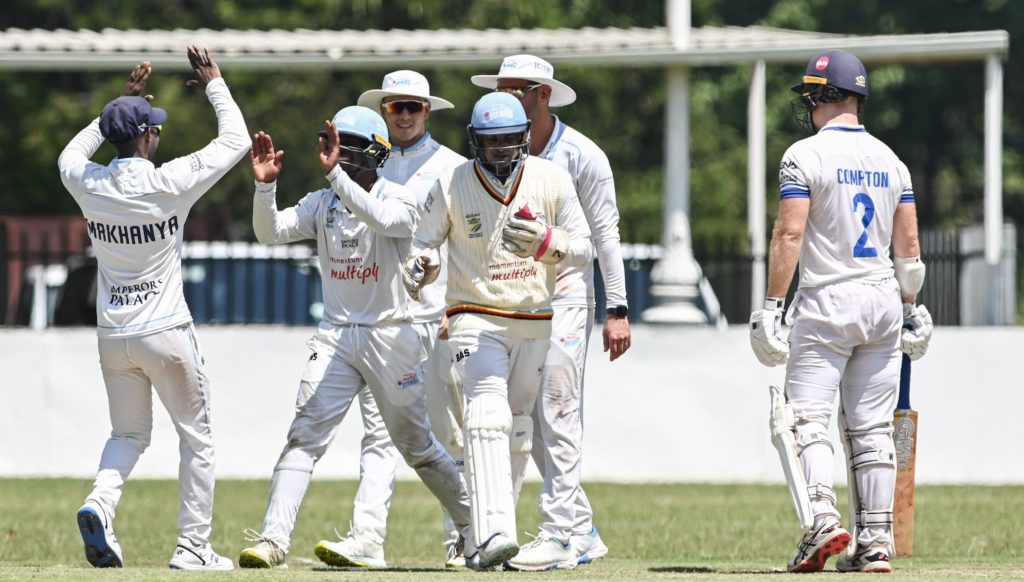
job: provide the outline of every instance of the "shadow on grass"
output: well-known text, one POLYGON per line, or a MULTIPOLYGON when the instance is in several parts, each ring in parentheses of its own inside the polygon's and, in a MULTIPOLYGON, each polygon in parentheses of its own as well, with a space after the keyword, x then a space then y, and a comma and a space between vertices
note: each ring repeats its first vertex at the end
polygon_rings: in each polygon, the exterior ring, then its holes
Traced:
POLYGON ((429 568, 425 567, 421 568, 399 567, 377 568, 372 569, 359 567, 338 567, 323 565, 311 567, 311 570, 317 572, 363 572, 386 573, 431 573, 452 572, 452 569, 442 568, 429 568))
POLYGON ((714 574, 727 575, 731 574, 738 575, 763 574, 761 575, 784 574, 788 572, 783 571, 771 570, 721 570, 707 567, 685 566, 668 566, 666 567, 653 567, 646 569, 650 572, 655 573, 705 574, 714 574))
POLYGON ((648 571, 658 573, 679 573, 698 574, 702 573, 706 574, 717 573, 718 570, 706 567, 682 566, 668 566, 666 567, 654 567, 648 568, 648 571))

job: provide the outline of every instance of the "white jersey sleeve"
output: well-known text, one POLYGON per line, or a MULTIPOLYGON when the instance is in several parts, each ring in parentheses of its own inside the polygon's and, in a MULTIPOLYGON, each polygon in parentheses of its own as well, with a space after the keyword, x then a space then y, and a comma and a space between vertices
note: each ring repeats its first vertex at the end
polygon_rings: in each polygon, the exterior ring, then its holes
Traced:
POLYGON ((278 210, 276 199, 276 181, 269 183, 256 182, 253 207, 253 227, 257 240, 264 244, 278 244, 316 238, 316 218, 323 203, 323 197, 320 192, 309 193, 294 206, 283 210, 278 210))
POLYGON ((326 177, 336 195, 345 207, 375 231, 386 236, 401 238, 410 238, 414 232, 418 218, 418 214, 415 200, 409 191, 404 187, 393 189, 393 195, 381 198, 382 188, 371 188, 371 192, 367 192, 347 175, 339 166, 335 166, 326 177))
POLYGON ((102 338, 132 337, 165 330, 191 321, 191 315, 184 299, 181 272, 181 252, 184 222, 192 205, 244 156, 251 143, 240 111, 223 80, 218 78, 207 85, 206 92, 218 118, 218 136, 201 150, 157 168, 148 160, 140 158, 115 159, 106 166, 88 160, 104 142, 95 119, 68 144, 58 161, 62 181, 82 210, 98 263, 97 290, 97 333, 102 338))
MULTIPOLYGON (((613 173, 607 156, 594 142, 556 118, 555 130, 541 157, 551 160, 569 173, 578 195, 580 204, 591 231, 595 253, 603 279, 607 306, 627 305, 624 270, 619 229, 619 219, 613 173)), ((593 262, 580 266, 561 264, 557 267, 557 280, 553 304, 557 306, 578 306, 593 307, 595 302, 593 262)))
POLYGON ((429 191, 422 208, 422 219, 417 229, 413 247, 414 253, 429 248, 438 248, 446 242, 451 226, 451 219, 449 214, 448 189, 452 174, 448 173, 440 178, 429 191))
POLYGON ((580 267, 593 263, 593 246, 591 240, 591 232, 574 187, 568 174, 563 173, 564 180, 561 189, 562 194, 555 225, 564 229, 569 233, 570 242, 566 257, 558 264, 564 264, 571 267, 580 267))
POLYGON ((782 198, 801 197, 810 198, 809 212, 800 257, 800 288, 813 287, 851 279, 877 283, 893 276, 890 249, 895 211, 900 202, 913 202, 913 191, 906 167, 886 145, 866 132, 862 126, 828 125, 817 134, 794 144, 787 150, 780 165, 780 194, 782 198))

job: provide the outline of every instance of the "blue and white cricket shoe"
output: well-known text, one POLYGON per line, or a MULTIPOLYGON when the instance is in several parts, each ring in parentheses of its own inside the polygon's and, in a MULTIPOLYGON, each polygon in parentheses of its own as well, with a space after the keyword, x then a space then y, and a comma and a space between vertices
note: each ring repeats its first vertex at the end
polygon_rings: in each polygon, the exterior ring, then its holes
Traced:
POLYGON ((112 525, 102 507, 94 500, 88 499, 82 507, 77 511, 77 521, 84 543, 86 558, 92 566, 100 568, 118 568, 123 567, 123 561, 121 548, 115 536, 112 525))

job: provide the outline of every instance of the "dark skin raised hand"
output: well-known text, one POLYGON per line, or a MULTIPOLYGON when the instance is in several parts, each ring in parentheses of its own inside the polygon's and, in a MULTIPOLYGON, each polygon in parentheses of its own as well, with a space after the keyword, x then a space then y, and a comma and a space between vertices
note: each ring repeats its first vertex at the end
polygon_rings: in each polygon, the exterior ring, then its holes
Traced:
POLYGON ((210 56, 208 49, 194 45, 187 46, 187 56, 197 78, 187 81, 186 84, 191 87, 198 87, 204 90, 208 83, 213 80, 222 76, 219 67, 210 56))
POLYGON ((325 120, 324 125, 327 135, 326 139, 322 137, 319 139, 320 151, 320 162, 325 174, 329 174, 338 163, 340 155, 339 147, 340 143, 340 138, 337 131, 336 126, 332 121, 325 120))
POLYGON ((153 95, 144 95, 146 85, 152 74, 152 67, 150 61, 143 61, 132 70, 122 92, 122 96, 142 96, 148 101, 153 101, 153 95))
POLYGON ((253 135, 253 145, 249 152, 255 180, 262 183, 268 183, 276 181, 281 171, 284 151, 280 150, 275 151, 271 136, 262 131, 253 135))

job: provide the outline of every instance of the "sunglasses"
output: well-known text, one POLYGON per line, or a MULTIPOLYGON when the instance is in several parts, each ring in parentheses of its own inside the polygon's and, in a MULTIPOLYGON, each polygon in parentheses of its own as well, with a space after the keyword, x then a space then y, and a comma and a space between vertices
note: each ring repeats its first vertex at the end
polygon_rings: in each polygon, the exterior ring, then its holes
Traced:
POLYGON ((426 104, 420 101, 392 101, 382 105, 386 112, 394 114, 403 111, 411 113, 418 113, 422 111, 426 104))
POLYGON ((154 125, 145 125, 145 124, 138 127, 145 132, 151 129, 155 129, 156 136, 159 137, 162 131, 162 124, 154 125))
POLYGON ((519 99, 523 99, 527 93, 537 89, 543 86, 542 82, 528 85, 520 87, 512 87, 496 88, 494 92, 501 92, 508 93, 519 99))

